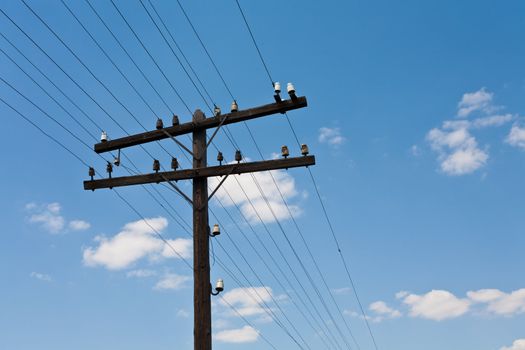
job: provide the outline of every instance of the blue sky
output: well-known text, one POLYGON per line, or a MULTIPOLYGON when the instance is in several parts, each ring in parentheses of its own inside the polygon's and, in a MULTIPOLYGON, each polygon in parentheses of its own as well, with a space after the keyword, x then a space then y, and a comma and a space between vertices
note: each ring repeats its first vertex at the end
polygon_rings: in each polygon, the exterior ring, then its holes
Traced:
MULTIPOLYGON (((368 1, 271 1, 259 2, 240 1, 274 80, 294 84, 299 95, 307 95, 309 107, 288 113, 301 142, 307 143, 318 162, 312 169, 352 275, 379 349, 524 350, 525 346, 524 212, 525 138, 525 45, 522 37, 525 9, 523 1, 368 1)), ((189 206, 164 186, 147 187, 165 207, 160 206, 140 187, 118 190, 148 221, 148 225, 110 190, 84 192, 81 182, 87 178, 87 167, 51 141, 2 103, 3 136, 0 140, 2 236, 0 270, 3 280, 0 294, 0 349, 173 349, 192 349, 192 270, 157 237, 151 227, 165 236, 181 256, 192 260, 187 225, 176 221, 192 222, 189 206)), ((270 316, 276 314, 304 348, 345 348, 345 340, 357 349, 341 317, 346 321, 361 349, 374 349, 307 170, 293 169, 272 174, 331 291, 327 291, 269 174, 256 175, 279 222, 274 218, 250 175, 228 180, 212 204, 211 223, 220 222, 223 235, 213 239, 212 279, 225 279, 224 299, 213 298, 214 347, 218 349, 269 349, 266 339, 279 349, 299 348, 270 316), (322 295, 319 299, 285 240, 279 225, 290 239, 322 295), (222 262, 244 284, 240 287, 221 266, 222 262), (225 303, 230 302, 249 324, 225 303), (243 273, 255 290, 243 282, 243 273), (250 243, 265 260, 261 262, 250 243)), ((90 146, 101 133, 88 116, 114 139, 125 134, 107 115, 111 115, 130 134, 143 130, 117 99, 148 129, 153 129, 158 116, 169 122, 173 110, 186 122, 191 116, 170 85, 176 88, 190 109, 208 109, 138 1, 115 2, 168 78, 167 82, 108 0, 91 2, 166 102, 166 106, 83 0, 67 4, 152 108, 145 104, 59 1, 26 1, 117 98, 113 98, 20 1, 7 0, 0 7, 104 109, 105 113, 0 13, 0 31, 69 97, 65 97, 2 37, 0 48, 80 121, 85 131, 1 52, 1 77, 90 146)), ((241 109, 273 101, 273 90, 234 1, 181 1, 241 109)), ((153 2, 215 103, 227 111, 232 100, 176 3, 153 2)), ((51 120, 2 81, 0 97, 104 175, 105 162, 51 120)), ((284 143, 294 156, 300 154, 285 117, 277 115, 248 123, 265 158, 275 157, 284 143)), ((229 127, 246 158, 260 160, 257 149, 242 124, 229 127)), ((150 172, 152 160, 138 147, 124 152, 142 172, 150 172)), ((222 132, 215 143, 229 161, 236 150, 222 132)), ((156 144, 145 147, 168 167, 170 156, 156 144)), ((189 167, 180 150, 166 139, 162 145, 189 167)), ((125 168, 118 167, 113 176, 125 176, 125 168)), ((180 187, 190 194, 190 183, 180 187)), ((125 157, 122 166, 132 167, 125 157)))

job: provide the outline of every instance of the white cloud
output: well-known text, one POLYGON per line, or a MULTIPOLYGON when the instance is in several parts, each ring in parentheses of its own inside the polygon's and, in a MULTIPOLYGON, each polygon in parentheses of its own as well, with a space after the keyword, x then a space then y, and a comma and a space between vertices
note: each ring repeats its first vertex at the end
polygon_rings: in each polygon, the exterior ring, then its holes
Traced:
POLYGON ((522 149, 525 150, 525 127, 522 127, 518 125, 513 125, 511 129, 509 134, 506 139, 506 142, 511 145, 522 149))
MULTIPOLYGON (((297 196, 298 192, 295 186, 295 180, 290 174, 283 170, 276 170, 271 172, 276 182, 279 186, 279 190, 277 189, 271 176, 268 172, 262 172, 254 174, 230 175, 217 192, 216 195, 221 202, 226 206, 233 206, 234 203, 240 207, 241 211, 251 223, 256 223, 260 222, 259 217, 266 223, 275 221, 274 215, 279 220, 289 219, 289 214, 287 209, 281 198, 281 194, 285 199, 292 214, 296 217, 302 213, 301 209, 298 205, 290 203, 290 200, 297 196), (259 186, 263 190, 264 198, 259 189, 259 186), (257 179, 257 183, 253 180, 252 175, 257 179), (244 190, 244 193, 239 186, 239 182, 244 190), (268 199, 269 207, 266 202, 268 199)), ((215 188, 221 180, 221 178, 209 178, 210 188, 215 188)))
POLYGON ((126 273, 126 277, 131 278, 131 277, 138 278, 144 278, 154 276, 156 275, 156 272, 152 270, 144 269, 136 269, 138 270, 133 270, 129 271, 126 273))
POLYGON ((485 87, 475 92, 469 93, 465 93, 462 98, 458 105, 458 117, 466 117, 472 113, 476 111, 480 111, 491 112, 492 108, 493 93, 487 91, 485 87))
POLYGON ((383 301, 377 301, 371 304, 370 303, 369 309, 373 312, 378 315, 374 320, 377 322, 379 322, 385 318, 397 318, 402 316, 401 312, 390 307, 383 301))
POLYGON ((100 236, 96 237, 97 247, 89 247, 83 250, 83 261, 86 266, 102 266, 114 270, 122 269, 127 267, 139 260, 147 257, 151 259, 168 258, 179 258, 180 254, 183 258, 187 258, 191 256, 191 244, 187 242, 192 240, 178 239, 168 241, 175 249, 179 254, 172 254, 171 248, 167 248, 165 243, 156 236, 156 232, 161 232, 168 226, 168 221, 162 217, 146 219, 147 223, 143 220, 136 221, 126 224, 120 232, 111 238, 100 236))
POLYGON ((81 220, 73 220, 68 223, 66 219, 61 214, 62 208, 60 204, 56 202, 45 204, 37 204, 33 202, 25 205, 26 211, 30 212, 29 222, 39 224, 44 229, 50 233, 57 234, 65 231, 66 227, 73 231, 77 231, 89 229, 91 225, 87 221, 81 220))
POLYGON ((479 128, 494 127, 501 126, 511 121, 516 117, 511 114, 505 114, 503 115, 494 115, 486 117, 479 118, 472 120, 471 125, 474 128, 476 128, 481 129, 479 128))
POLYGON ((50 275, 36 272, 31 272, 30 275, 31 278, 33 278, 37 279, 41 281, 47 282, 51 282, 52 280, 51 276, 50 275))
POLYGON ((73 220, 69 222, 68 226, 71 230, 76 231, 86 230, 90 228, 91 227, 90 223, 87 222, 82 220, 73 220))
POLYGON ((489 157, 487 152, 479 148, 476 139, 473 137, 465 126, 453 125, 453 126, 445 124, 443 129, 434 128, 427 134, 427 138, 433 150, 437 151, 440 164, 441 170, 448 175, 465 175, 473 172, 485 165, 489 157))
POLYGON ((218 332, 214 334, 214 339, 217 341, 227 343, 252 343, 257 341, 259 337, 259 332, 255 329, 250 326, 244 326, 243 328, 237 329, 225 330, 218 332))
MULTIPOLYGON (((448 120, 444 121, 441 128, 435 128, 429 131, 426 138, 433 150, 437 152, 441 170, 448 175, 462 175, 469 174, 485 166, 489 158, 487 147, 479 148, 477 140, 471 133, 475 130, 493 127, 498 127, 510 122, 517 117, 511 114, 490 114, 503 107, 492 105, 493 95, 494 94, 483 88, 477 92, 464 94, 461 101, 458 104, 458 116, 463 117, 467 117, 476 110, 481 112, 485 115, 471 120, 448 120)), ((507 142, 511 143, 509 135, 507 142)))
POLYGON ((403 298, 403 303, 409 306, 409 315, 412 317, 417 317, 439 321, 451 318, 455 318, 466 314, 469 310, 471 302, 467 299, 461 299, 449 292, 444 290, 434 290, 422 295, 410 294, 403 298))
MULTIPOLYGON (((264 303, 268 305, 272 298, 273 293, 271 287, 256 287, 252 288, 236 288, 226 292, 220 302, 223 306, 232 305, 241 316, 258 316, 266 313, 267 309, 264 303)), ((233 310, 231 315, 238 315, 233 310)))
POLYGON ((525 350, 525 339, 516 339, 510 347, 501 347, 500 350, 525 350))
POLYGON ((187 282, 191 280, 192 278, 188 276, 180 275, 172 273, 167 273, 160 279, 154 287, 155 290, 179 290, 187 287, 187 282))
POLYGON ((41 224, 41 227, 53 234, 60 233, 63 229, 65 225, 65 221, 64 217, 60 215, 61 208, 59 203, 53 203, 42 205, 37 205, 34 203, 29 203, 25 208, 33 213, 29 218, 29 222, 41 224))
POLYGON ((341 134, 340 128, 321 127, 319 130, 319 134, 318 139, 320 143, 325 143, 330 145, 334 147, 338 147, 343 144, 346 140, 347 139, 343 136, 341 134))
POLYGON ((471 291, 466 294, 473 302, 486 304, 486 311, 490 313, 502 316, 510 316, 525 313, 525 288, 514 291, 510 293, 506 293, 496 289, 484 289, 476 291, 471 291))
POLYGON ((401 299, 405 297, 410 294, 408 291, 400 291, 396 293, 395 296, 396 299, 401 299))

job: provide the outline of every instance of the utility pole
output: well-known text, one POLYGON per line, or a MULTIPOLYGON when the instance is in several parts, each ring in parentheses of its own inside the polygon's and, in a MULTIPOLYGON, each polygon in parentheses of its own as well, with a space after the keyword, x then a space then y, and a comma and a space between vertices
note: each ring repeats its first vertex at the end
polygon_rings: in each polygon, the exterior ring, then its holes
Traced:
POLYGON ((191 122, 179 124, 178 117, 174 116, 172 126, 167 127, 159 120, 155 130, 108 141, 104 132, 100 143, 94 145, 95 152, 102 153, 169 138, 171 138, 193 157, 193 169, 177 170, 177 158, 172 159, 172 171, 160 171, 159 161, 154 161, 154 173, 120 177, 111 177, 112 167, 108 165, 109 178, 93 180, 94 170, 90 169, 91 180, 84 181, 84 190, 91 190, 152 183, 167 182, 193 205, 193 256, 194 292, 194 350, 212 350, 211 331, 211 293, 215 295, 222 290, 222 286, 213 293, 210 282, 209 245, 210 230, 208 216, 208 202, 224 182, 229 175, 315 165, 315 156, 308 156, 308 149, 305 144, 301 148, 302 157, 288 157, 289 150, 283 146, 283 159, 242 163, 240 150, 236 151, 235 159, 237 163, 222 165, 222 153, 218 158, 220 164, 216 166, 207 166, 207 149, 222 126, 305 107, 307 102, 305 97, 296 97, 293 87, 288 89, 290 100, 282 100, 277 89, 274 97, 277 102, 245 110, 238 110, 235 101, 232 105, 232 112, 227 114, 216 113, 216 115, 207 119, 202 111, 196 109, 191 122), (182 192, 173 181, 193 179, 193 195, 191 199, 182 192), (192 133, 192 151, 174 138, 177 136, 192 133), (208 177, 223 177, 210 196, 208 194, 208 177), (216 128, 208 141, 206 130, 216 128))

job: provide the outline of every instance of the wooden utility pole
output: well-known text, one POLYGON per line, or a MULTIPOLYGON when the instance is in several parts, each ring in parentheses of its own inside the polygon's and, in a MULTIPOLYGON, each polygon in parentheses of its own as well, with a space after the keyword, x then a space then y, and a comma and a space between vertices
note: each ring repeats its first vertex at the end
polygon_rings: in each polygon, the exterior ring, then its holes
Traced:
MULTIPOLYGON (((237 163, 222 165, 208 167, 207 162, 207 149, 222 126, 300 108, 307 106, 306 97, 297 97, 293 91, 289 100, 282 100, 277 93, 275 98, 277 102, 246 110, 234 111, 223 115, 219 113, 213 117, 207 119, 201 110, 196 110, 190 123, 178 124, 178 118, 173 118, 173 125, 165 128, 161 123, 157 125, 158 129, 109 141, 105 138, 94 147, 97 153, 112 151, 163 139, 170 138, 180 145, 193 157, 193 169, 177 170, 175 165, 173 171, 160 172, 158 160, 154 162, 155 173, 120 177, 110 177, 105 179, 84 181, 84 190, 90 190, 153 183, 167 182, 183 195, 193 206, 193 254, 194 290, 194 350, 212 350, 211 331, 211 297, 212 291, 210 281, 209 246, 210 230, 208 216, 208 202, 229 175, 315 165, 315 156, 308 156, 307 146, 302 146, 302 157, 288 157, 288 150, 286 150, 285 158, 265 161, 241 163, 240 149, 236 157, 237 163), (183 193, 172 181, 193 179, 193 195, 191 199, 183 193), (181 144, 175 136, 192 133, 192 150, 181 144), (208 192, 208 177, 218 177, 224 177, 209 197, 208 192), (208 141, 206 130, 216 128, 208 141)), ((89 171, 92 176, 94 171, 89 171)))

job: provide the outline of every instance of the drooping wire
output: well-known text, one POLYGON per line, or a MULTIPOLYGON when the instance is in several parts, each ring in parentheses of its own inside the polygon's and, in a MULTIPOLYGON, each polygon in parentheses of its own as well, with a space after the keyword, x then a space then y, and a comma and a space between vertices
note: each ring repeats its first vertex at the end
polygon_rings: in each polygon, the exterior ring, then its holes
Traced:
MULTIPOLYGON (((178 2, 179 6, 193 30, 198 39, 211 62, 222 81, 225 87, 228 91, 233 99, 235 99, 223 77, 201 38, 196 30, 196 29, 191 20, 184 9, 179 0, 178 2)), ((246 123, 244 123, 249 132, 251 137, 259 151, 260 155, 264 159, 249 127, 246 123)), ((273 180, 279 191, 281 192, 277 185, 273 176, 270 171, 273 180)), ((260 57, 265 65, 264 60, 259 50, 260 57)), ((355 339, 350 329, 349 330, 351 335, 355 342, 355 339)), ((281 196, 287 207, 288 206, 281 193, 281 196)), ((271 81, 272 80, 268 70, 267 71, 271 81)), ((338 309, 341 315, 343 314, 338 307, 338 309)), ((253 33, 251 33, 253 41, 254 40, 253 33)), ((343 319, 346 324, 346 321, 343 317, 343 319)), ((326 281, 324 281, 326 287, 326 281)), ((318 265, 317 267, 319 272, 318 265)), ((267 69, 267 65, 265 68, 267 69)), ((303 241, 304 243, 304 236, 303 241)), ((247 25, 247 20, 246 23, 247 25)), ((315 259, 314 262, 315 264, 315 259)), ((337 307, 337 302, 336 305, 337 307)), ((348 324, 347 327, 348 329, 348 324)))
MULTIPOLYGON (((320 195, 319 196, 319 191, 312 173, 308 167, 308 169, 317 193, 325 215, 325 217, 328 223, 344 266, 347 275, 349 279, 361 312, 374 345, 375 349, 379 350, 374 336, 368 321, 368 318, 361 303, 347 264, 345 259, 342 253, 334 231, 320 195)), ((252 39, 254 45, 259 55, 261 61, 272 84, 272 86, 274 82, 271 76, 268 68, 253 34, 253 33, 242 8, 238 0, 235 0, 241 14, 252 39)), ((287 114, 285 113, 289 125, 297 143, 300 147, 300 143, 295 130, 287 114)))
MULTIPOLYGON (((30 119, 20 112, 14 107, 8 103, 0 96, 0 101, 10 108, 12 110, 19 116, 29 123, 47 137, 57 144, 81 163, 88 168, 89 166, 84 160, 61 142, 50 134, 45 131, 30 119)), ((114 193, 124 202, 128 205, 128 207, 138 215, 145 224, 149 226, 152 230, 188 267, 192 270, 194 269, 189 262, 181 255, 159 231, 155 229, 141 213, 114 188, 114 193)), ((251 326, 250 322, 244 318, 234 306, 227 302, 225 303, 247 323, 247 324, 251 326)), ((273 348, 277 348, 262 334, 258 332, 262 339, 273 348)), ((242 287, 242 284, 238 285, 242 287)))

